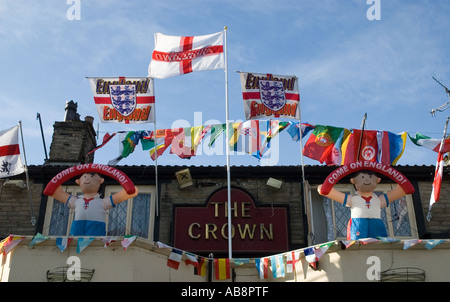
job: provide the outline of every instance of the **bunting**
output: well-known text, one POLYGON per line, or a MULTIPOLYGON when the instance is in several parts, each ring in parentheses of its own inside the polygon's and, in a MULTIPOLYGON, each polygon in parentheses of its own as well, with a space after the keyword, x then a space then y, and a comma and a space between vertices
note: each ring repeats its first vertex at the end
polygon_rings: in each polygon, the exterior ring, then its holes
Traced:
MULTIPOLYGON (((282 278, 286 276, 285 273, 295 273, 295 265, 300 259, 301 252, 312 269, 317 270, 319 262, 328 251, 331 246, 339 243, 336 241, 331 241, 315 246, 306 247, 302 249, 265 257, 252 259, 244 258, 233 258, 235 259, 223 258, 213 259, 216 280, 223 280, 231 278, 231 263, 237 266, 254 263, 260 280, 269 278, 269 268, 272 272, 272 278, 282 278)), ((206 276, 208 259, 189 252, 176 249, 158 241, 154 246, 159 249, 170 249, 171 251, 167 259, 167 266, 177 270, 184 256, 185 265, 194 265, 194 275, 201 276, 206 276)), ((401 239, 386 237, 378 237, 376 238, 367 238, 349 241, 340 241, 345 247, 345 249, 356 243, 364 245, 369 244, 389 244, 402 241, 401 239)), ((104 237, 77 237, 77 253, 81 253, 85 249, 96 239, 100 240, 105 244, 105 248, 117 240, 117 236, 106 236, 104 237)), ((25 238, 25 236, 20 236, 10 235, 0 242, 0 253, 7 254, 19 245, 25 238)), ((423 242, 426 249, 430 250, 446 241, 442 239, 423 240, 416 238, 413 239, 403 240, 403 250, 406 250, 422 242, 423 242)), ((74 237, 56 237, 56 246, 63 252, 70 244, 74 237)), ((31 240, 29 247, 33 247, 43 241, 48 240, 49 237, 38 233, 31 240)), ((139 237, 130 235, 122 238, 121 245, 125 248, 127 247, 139 237)))
MULTIPOLYGON (((416 134, 415 139, 406 132, 394 133, 387 131, 348 129, 326 125, 316 125, 297 121, 261 120, 249 120, 242 122, 230 123, 228 148, 233 151, 244 152, 259 159, 270 149, 270 141, 285 129, 293 141, 299 141, 301 132, 302 138, 310 134, 302 151, 304 155, 327 165, 342 165, 355 160, 360 148, 360 159, 368 160, 382 163, 395 166, 405 151, 406 141, 408 135, 415 145, 424 146, 432 150, 439 148, 439 140, 430 138, 426 140, 424 135, 416 134), (359 143, 361 136, 363 137, 361 147, 359 143)), ((112 166, 135 151, 138 144, 142 143, 142 150, 148 151, 153 161, 169 148, 171 154, 187 159, 197 155, 198 148, 208 134, 210 136, 207 147, 213 147, 217 139, 225 132, 226 124, 213 124, 182 128, 132 131, 119 131, 111 135, 105 135, 103 142, 88 153, 92 153, 102 147, 113 138, 116 134, 120 134, 120 156, 110 161, 112 166)), ((444 152, 447 147, 447 138, 444 152)))
POLYGON ((19 244, 23 241, 25 237, 23 236, 21 236, 9 235, 7 238, 0 243, 0 252, 2 252, 4 256, 5 255, 6 255, 11 251, 19 244))
POLYGON ((218 280, 230 279, 230 259, 228 258, 220 258, 218 259, 214 259, 215 279, 218 280))

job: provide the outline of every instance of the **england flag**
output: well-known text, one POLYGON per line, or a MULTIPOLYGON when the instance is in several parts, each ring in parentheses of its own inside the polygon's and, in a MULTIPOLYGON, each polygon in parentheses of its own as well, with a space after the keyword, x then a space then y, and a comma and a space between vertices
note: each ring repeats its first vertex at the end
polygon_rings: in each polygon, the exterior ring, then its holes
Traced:
POLYGON ((20 174, 24 172, 24 166, 21 159, 20 154, 20 150, 18 142, 18 134, 19 126, 14 126, 14 127, 1 131, 0 132, 0 178, 12 177, 12 176, 20 174))
POLYGON ((154 34, 155 43, 155 47, 152 55, 152 59, 149 65, 148 72, 148 76, 154 78, 166 78, 178 75, 185 74, 197 71, 201 71, 219 69, 225 69, 224 56, 224 31, 212 34, 199 36, 171 36, 160 33, 154 34))

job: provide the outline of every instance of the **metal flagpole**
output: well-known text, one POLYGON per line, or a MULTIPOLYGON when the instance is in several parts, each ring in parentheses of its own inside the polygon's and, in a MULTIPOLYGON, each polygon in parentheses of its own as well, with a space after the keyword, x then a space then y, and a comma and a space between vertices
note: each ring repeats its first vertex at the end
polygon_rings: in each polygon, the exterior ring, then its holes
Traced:
POLYGON ((231 212, 231 202, 230 169, 229 144, 229 126, 228 91, 228 78, 227 55, 227 28, 225 25, 224 30, 224 58, 225 68, 224 66, 225 74, 225 90, 226 112, 226 145, 225 150, 226 148, 227 180, 227 192, 228 200, 227 204, 228 210, 227 208, 228 218, 228 258, 232 259, 232 235, 231 212))
POLYGON ((31 214, 31 222, 33 226, 36 224, 36 219, 34 215, 34 213, 32 201, 32 197, 29 183, 29 179, 27 163, 26 156, 24 141, 23 137, 22 126, 21 121, 19 121, 19 127, 21 135, 22 145, 24 155, 25 171, 26 177, 26 181, 29 198, 31 214))
MULTIPOLYGON (((157 132, 156 123, 156 99, 153 105, 153 109, 155 113, 155 118, 153 123, 154 127, 154 131, 155 149, 155 193, 156 191, 155 201, 156 215, 159 216, 159 194, 158 175, 158 167, 157 160, 158 156, 157 149, 156 141, 157 143, 156 136, 157 132)), ((153 91, 153 95, 155 95, 154 80, 155 79, 152 79, 153 91)))
POLYGON ((363 119, 361 129, 362 127, 361 135, 359 143, 357 157, 357 161, 359 161, 361 148, 362 144, 363 137, 364 133, 365 123, 367 117, 367 113, 365 113, 363 119))

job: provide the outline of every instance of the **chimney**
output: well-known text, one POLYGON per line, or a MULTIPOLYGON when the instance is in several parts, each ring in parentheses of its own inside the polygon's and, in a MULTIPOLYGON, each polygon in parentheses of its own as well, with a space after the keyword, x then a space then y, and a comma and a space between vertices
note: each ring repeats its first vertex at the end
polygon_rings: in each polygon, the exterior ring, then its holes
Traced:
POLYGON ((77 112, 77 103, 70 101, 66 102, 64 121, 54 123, 54 131, 50 148, 49 158, 45 164, 48 165, 75 165, 87 163, 92 163, 94 159, 93 153, 86 157, 87 153, 96 146, 96 136, 93 124, 94 117, 85 116, 85 121, 80 121, 80 116, 77 112))

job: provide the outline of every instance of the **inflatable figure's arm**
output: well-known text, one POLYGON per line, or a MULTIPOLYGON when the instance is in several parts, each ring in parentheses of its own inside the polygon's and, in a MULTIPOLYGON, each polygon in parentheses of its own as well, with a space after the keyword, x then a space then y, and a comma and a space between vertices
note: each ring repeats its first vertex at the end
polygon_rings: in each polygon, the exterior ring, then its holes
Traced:
POLYGON ((120 191, 116 193, 111 196, 112 201, 114 204, 115 205, 129 199, 134 197, 138 195, 138 189, 139 188, 135 187, 135 192, 132 194, 128 194, 125 189, 123 189, 120 191))
POLYGON ((401 186, 397 184, 392 190, 380 196, 381 200, 385 202, 385 204, 382 203, 381 205, 382 207, 386 207, 390 202, 393 202, 401 198, 406 195, 407 195, 401 186), (385 196, 384 196, 385 194, 388 200, 385 200, 385 196))
POLYGON ((68 200, 71 195, 66 192, 62 189, 62 186, 58 186, 52 196, 55 199, 63 203, 64 204, 66 204, 68 200))
POLYGON ((346 194, 339 191, 333 188, 331 188, 330 192, 327 194, 326 195, 321 192, 322 185, 319 185, 317 189, 319 194, 323 196, 325 196, 333 200, 342 204, 344 204, 346 198, 346 194))

